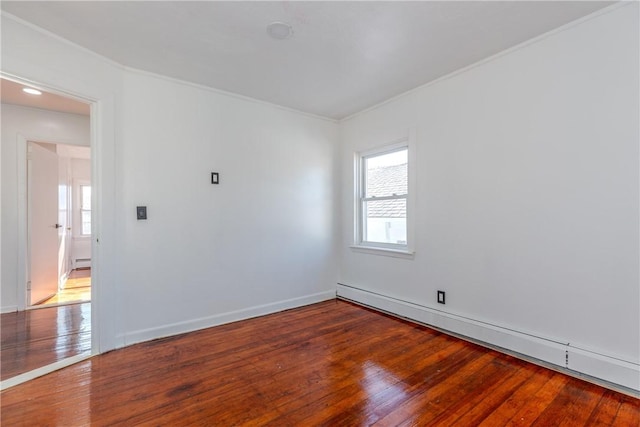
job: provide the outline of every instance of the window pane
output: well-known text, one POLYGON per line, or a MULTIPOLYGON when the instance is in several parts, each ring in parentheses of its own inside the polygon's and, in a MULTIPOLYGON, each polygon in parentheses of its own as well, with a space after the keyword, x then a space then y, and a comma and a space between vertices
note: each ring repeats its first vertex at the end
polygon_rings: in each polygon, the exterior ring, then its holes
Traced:
POLYGON ((91 211, 83 211, 85 210, 81 211, 82 219, 82 234, 85 235, 90 235, 91 233, 91 211))
POLYGON ((372 201, 364 202, 363 207, 364 213, 363 236, 363 241, 370 242, 396 244, 407 244, 406 209, 406 199, 394 199, 392 200, 372 201))
POLYGON ((389 153, 365 158, 365 181, 366 185, 365 192, 365 197, 379 197, 390 196, 394 194, 399 195, 407 194, 407 172, 408 150, 406 149, 389 153))
POLYGON ((81 186, 81 209, 84 210, 90 210, 91 208, 91 187, 89 186, 85 185, 81 186))

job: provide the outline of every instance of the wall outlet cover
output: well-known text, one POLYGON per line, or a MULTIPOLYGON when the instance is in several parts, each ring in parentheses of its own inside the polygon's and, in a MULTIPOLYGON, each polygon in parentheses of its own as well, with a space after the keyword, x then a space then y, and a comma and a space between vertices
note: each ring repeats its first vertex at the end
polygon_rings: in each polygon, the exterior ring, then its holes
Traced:
POLYGON ((441 304, 445 304, 445 292, 443 291, 437 291, 437 302, 441 304))

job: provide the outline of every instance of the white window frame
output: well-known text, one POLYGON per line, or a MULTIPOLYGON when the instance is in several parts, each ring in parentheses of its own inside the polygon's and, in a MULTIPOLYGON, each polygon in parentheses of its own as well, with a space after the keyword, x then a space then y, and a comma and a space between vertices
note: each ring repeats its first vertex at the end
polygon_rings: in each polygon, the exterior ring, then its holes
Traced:
MULTIPOLYGON (((87 187, 91 188, 91 183, 79 183, 79 210, 80 214, 79 218, 80 232, 80 236, 91 236, 91 231, 88 233, 84 233, 84 229, 83 212, 88 211, 91 217, 91 204, 88 210, 83 208, 83 193, 82 191, 83 187, 87 187)), ((91 189, 92 194, 93 196, 93 189, 91 189)))
POLYGON ((413 246, 413 238, 414 198, 415 188, 413 176, 415 161, 414 145, 412 142, 414 133, 413 131, 407 136, 380 147, 355 153, 354 160, 355 203, 354 208, 354 242, 351 248, 356 252, 405 258, 413 258, 414 253, 413 246), (407 244, 395 244, 364 241, 364 205, 366 201, 381 200, 390 200, 392 199, 405 199, 407 204, 407 216, 406 220, 407 244), (408 161, 407 182, 408 186, 406 195, 400 195, 381 197, 365 197, 366 186, 365 177, 365 159, 391 153, 407 148, 408 161))
MULTIPOLYGON (((73 179, 73 185, 72 196, 74 200, 72 218, 72 225, 74 232, 72 238, 82 240, 91 239, 92 235, 82 233, 82 203, 81 186, 89 186, 93 187, 91 180, 81 179, 73 179)), ((91 227, 93 232, 93 199, 92 202, 92 223, 91 227)), ((94 195, 92 187, 92 200, 94 195)))

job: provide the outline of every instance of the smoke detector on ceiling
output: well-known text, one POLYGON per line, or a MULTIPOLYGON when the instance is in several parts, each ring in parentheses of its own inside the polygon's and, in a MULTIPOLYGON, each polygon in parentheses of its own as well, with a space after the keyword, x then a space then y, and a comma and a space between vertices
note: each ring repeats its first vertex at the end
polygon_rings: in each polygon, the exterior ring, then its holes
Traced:
POLYGON ((269 35, 271 37, 278 40, 282 40, 290 38, 293 34, 293 30, 290 24, 284 22, 277 21, 270 23, 267 27, 267 32, 269 35))

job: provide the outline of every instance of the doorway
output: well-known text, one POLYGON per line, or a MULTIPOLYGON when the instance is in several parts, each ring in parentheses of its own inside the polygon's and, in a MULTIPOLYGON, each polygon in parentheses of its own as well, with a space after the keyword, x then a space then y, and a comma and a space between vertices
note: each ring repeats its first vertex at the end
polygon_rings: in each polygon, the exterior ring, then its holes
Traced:
POLYGON ((27 219, 28 250, 27 303, 30 309, 48 307, 55 305, 89 302, 91 297, 91 181, 90 148, 57 144, 27 141, 27 219))
POLYGON ((17 222, 14 230, 2 233, 3 247, 16 247, 17 263, 10 265, 8 277, 16 279, 6 280, 3 262, 3 295, 10 294, 4 287, 13 287, 16 297, 14 310, 3 310, 0 321, 2 344, 0 348, 2 389, 89 357, 96 350, 92 309, 95 300, 92 279, 92 230, 95 226, 92 208, 95 204, 91 178, 91 149, 95 132, 91 122, 91 106, 88 102, 32 87, 13 77, 8 78, 0 77, 2 104, 2 141, 3 155, 15 156, 17 167, 1 185, 17 193, 17 205, 2 205, 17 222), (74 279, 85 281, 85 296, 65 303, 50 301, 74 279), (39 94, 25 94, 22 89, 31 87, 39 94), (83 168, 87 169, 84 175, 77 172, 83 168), (47 231, 42 235, 36 228, 47 231), (78 277, 81 270, 85 277, 78 277))

